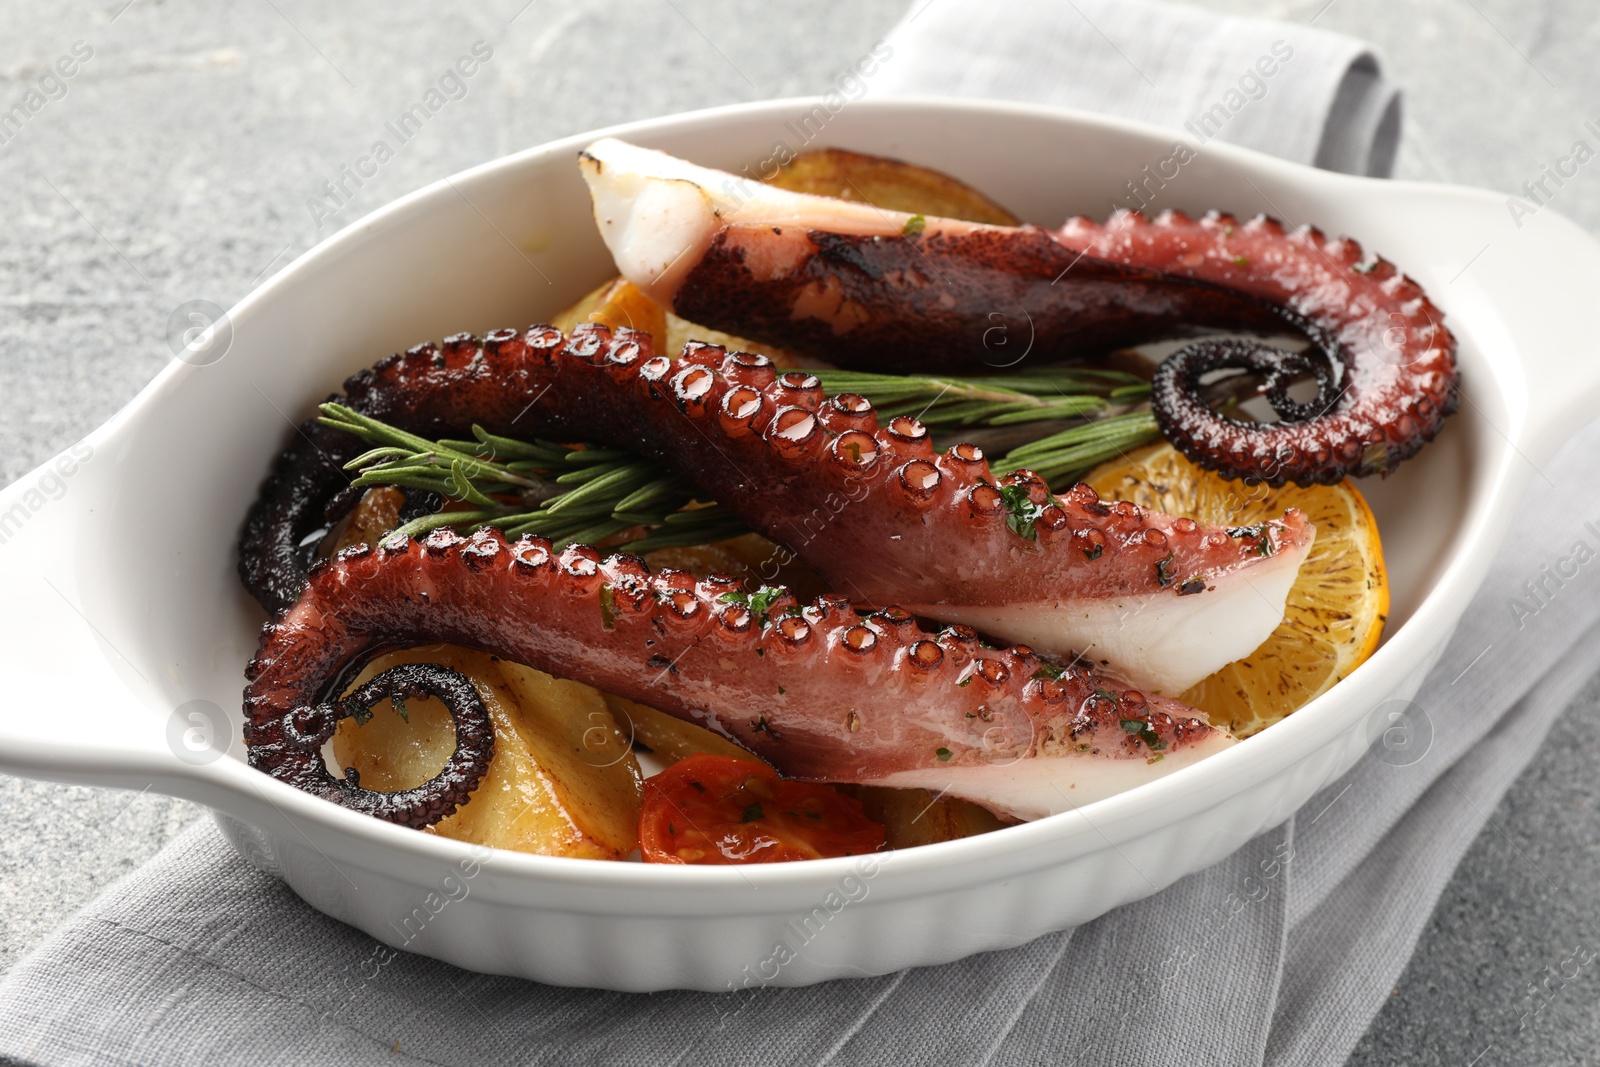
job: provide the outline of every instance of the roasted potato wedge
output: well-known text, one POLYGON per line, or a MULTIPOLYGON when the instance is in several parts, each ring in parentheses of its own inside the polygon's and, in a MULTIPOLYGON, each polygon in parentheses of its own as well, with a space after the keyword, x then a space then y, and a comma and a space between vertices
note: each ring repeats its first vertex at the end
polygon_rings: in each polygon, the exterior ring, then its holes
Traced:
POLYGON ((708 730, 629 699, 608 693, 604 698, 616 721, 635 743, 648 749, 667 765, 694 754, 712 754, 763 762, 758 757, 739 746, 708 730))
POLYGON ((963 800, 947 797, 937 798, 926 790, 843 785, 836 787, 861 801, 865 814, 886 827, 886 847, 895 849, 946 841, 988 832, 1011 824, 979 806, 963 800))
POLYGON ((960 219, 996 225, 1016 225, 1021 221, 999 204, 961 181, 941 172, 890 158, 831 148, 801 154, 778 171, 768 183, 793 191, 873 204, 881 209, 960 219))
POLYGON ((366 490, 351 511, 323 542, 323 549, 329 556, 356 544, 376 545, 388 533, 397 527, 400 512, 405 502, 405 491, 391 486, 378 486, 366 490))
POLYGON ((604 283, 553 317, 550 323, 568 334, 577 325, 587 322, 599 323, 613 330, 624 326, 649 334, 659 342, 668 335, 667 312, 631 283, 619 277, 604 283))
MULTIPOLYGON (((628 741, 597 690, 478 652, 452 646, 438 645, 392 653, 375 660, 352 685, 351 689, 388 667, 405 662, 436 662, 469 676, 484 700, 494 726, 496 749, 488 773, 467 804, 430 830, 459 840, 534 853, 604 859, 621 859, 636 849, 642 775, 628 741)), ((365 787, 382 790, 411 788, 439 772, 454 747, 454 726, 442 702, 430 699, 408 701, 404 720, 384 701, 364 726, 345 719, 332 740, 338 767, 356 767, 365 787)))

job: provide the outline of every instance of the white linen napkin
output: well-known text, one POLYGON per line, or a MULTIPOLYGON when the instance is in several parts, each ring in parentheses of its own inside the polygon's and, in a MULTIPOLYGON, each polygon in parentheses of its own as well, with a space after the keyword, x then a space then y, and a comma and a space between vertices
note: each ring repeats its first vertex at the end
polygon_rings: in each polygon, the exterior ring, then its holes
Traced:
MULTIPOLYGON (((1504 607, 1520 590, 1529 559, 1556 559, 1587 531, 1557 503, 1600 481, 1600 425, 1545 466, 1521 524, 1417 699, 1424 733, 1401 759, 1381 746, 1287 823, 1210 869, 1076 930, 945 966, 801 989, 635 995, 557 988, 470 973, 401 952, 371 980, 351 982, 352 969, 379 948, 367 935, 326 918, 234 855, 210 822, 194 826, 142 869, 112 887, 0 980, 0 1056, 47 1063, 383 1063, 387 1064, 634 1063, 1340 1064, 1388 994, 1454 867, 1500 797, 1590 673, 1586 652, 1600 644, 1600 597, 1572 592, 1519 623, 1504 607)), ((1141 0, 934 0, 913 10, 890 38, 896 59, 875 78, 874 92, 957 92, 1097 109, 1212 135, 1332 169, 1387 175, 1399 133, 1399 98, 1369 48, 1348 38, 1285 24, 1222 18, 1141 0)))
POLYGON ((1184 130, 1191 144, 1216 138, 1299 162, 1348 173, 1384 177, 1391 174, 1400 133, 1401 91, 1381 76, 1378 56, 1368 44, 1339 34, 1274 21, 1223 17, 1149 0, 920 0, 887 40, 895 54, 869 82, 868 95, 926 94, 988 97, 1102 112, 1184 130))

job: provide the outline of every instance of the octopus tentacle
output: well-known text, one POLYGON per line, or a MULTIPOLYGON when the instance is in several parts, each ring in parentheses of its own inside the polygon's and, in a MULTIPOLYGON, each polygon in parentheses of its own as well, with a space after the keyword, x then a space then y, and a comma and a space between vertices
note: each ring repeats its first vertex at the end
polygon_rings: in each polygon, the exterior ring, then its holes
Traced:
POLYGON ((494 732, 487 709, 468 677, 437 664, 409 663, 385 670, 343 699, 317 704, 320 691, 340 675, 336 672, 319 680, 317 689, 300 689, 295 700, 279 703, 270 714, 258 703, 246 731, 251 765, 301 789, 378 818, 420 829, 447 817, 468 800, 485 775, 494 752, 494 732), (390 792, 362 788, 355 768, 347 768, 342 779, 330 774, 321 751, 342 719, 352 717, 364 722, 373 705, 385 699, 399 700, 436 696, 444 702, 455 722, 456 748, 439 773, 415 788, 390 792))
POLYGON ((1254 425, 1213 411, 1203 402, 1194 369, 1217 359, 1219 349, 1183 350, 1153 406, 1164 430, 1191 459, 1235 477, 1270 482, 1330 483, 1348 475, 1387 473, 1434 437, 1457 404, 1454 339, 1419 286, 1351 241, 1307 228, 1291 232, 1266 217, 1244 222, 1216 212, 1198 220, 1170 211, 1153 220, 1123 211, 1103 225, 1074 218, 1057 231, 915 216, 768 187, 607 138, 588 147, 580 161, 593 198, 596 220, 621 272, 659 302, 697 323, 801 351, 843 366, 890 371, 943 371, 1015 364, 1019 350, 1042 362, 1077 358, 1110 348, 1219 329, 1265 334, 1302 333, 1313 342, 1308 356, 1258 345, 1249 359, 1221 364, 1265 373, 1282 385, 1290 371, 1318 376, 1320 403, 1277 406, 1283 423, 1254 425))
POLYGON ((1309 363, 1320 384, 1317 399, 1297 407, 1272 398, 1282 421, 1270 424, 1248 423, 1212 409, 1199 396, 1199 380, 1206 364, 1282 375, 1261 358, 1277 352, 1276 363, 1288 370, 1295 355, 1259 345, 1254 368, 1234 350, 1219 361, 1217 349, 1179 350, 1158 373, 1152 406, 1164 432, 1180 451, 1228 476, 1282 486, 1286 481, 1331 484, 1348 475, 1386 474, 1432 439, 1458 404, 1455 339, 1419 285, 1381 257, 1370 256, 1351 238, 1331 239, 1312 226, 1291 230, 1263 215, 1247 221, 1214 211, 1197 220, 1171 210, 1153 218, 1123 212, 1102 225, 1081 218, 1070 220, 1057 235, 1069 248, 1230 289, 1286 310, 1285 321, 1314 342, 1298 359, 1309 363))
MULTIPOLYGON (((1257 647, 1281 621, 1285 597, 1314 534, 1301 512, 1247 530, 1212 527, 1097 498, 1085 485, 1058 496, 1028 471, 996 477, 979 448, 965 444, 939 453, 922 423, 902 415, 881 423, 870 403, 851 394, 826 399, 816 377, 802 371, 780 372, 764 357, 691 342, 676 361, 654 354, 649 335, 584 325, 569 337, 543 326, 415 348, 350 379, 351 400, 413 432, 464 434, 474 421, 494 433, 587 439, 656 457, 757 530, 789 546, 834 588, 865 604, 898 603, 919 614, 964 624, 1056 654, 1083 653, 1108 662, 1139 684, 1174 693, 1257 647)), ((270 571, 297 534, 287 523, 250 522, 240 548, 243 573, 270 571)), ((277 517, 293 510, 277 497, 300 486, 286 458, 251 514, 277 517)), ((290 447, 301 463, 322 463, 297 443, 290 447)), ((294 586, 296 575, 281 575, 264 592, 294 586)))
MULTIPOLYGON (((764 611, 753 610, 734 579, 649 571, 641 559, 575 546, 557 552, 547 540, 527 536, 511 544, 493 529, 464 537, 442 529, 417 542, 394 534, 375 548, 348 548, 314 573, 301 599, 266 631, 247 673, 246 738, 253 764, 267 769, 297 766, 289 752, 313 751, 332 727, 316 703, 324 689, 378 651, 396 644, 455 643, 584 681, 710 727, 772 762, 785 775, 823 781, 931 786, 1028 819, 1072 807, 1165 774, 1234 742, 1176 701, 1118 686, 1083 666, 1053 667, 1028 648, 988 648, 963 626, 925 633, 903 610, 860 613, 838 596, 802 605, 782 597, 764 611), (298 722, 313 707, 311 735, 301 744, 298 722)), ((314 769, 278 775, 340 803, 357 804, 360 792, 333 787, 314 769)))

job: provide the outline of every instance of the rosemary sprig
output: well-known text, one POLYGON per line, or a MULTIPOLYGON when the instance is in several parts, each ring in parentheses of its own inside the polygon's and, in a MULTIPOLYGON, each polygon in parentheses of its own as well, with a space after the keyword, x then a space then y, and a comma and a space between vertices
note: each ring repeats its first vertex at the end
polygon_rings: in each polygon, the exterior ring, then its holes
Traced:
POLYGON ((744 531, 723 512, 688 508, 694 492, 681 478, 627 452, 500 437, 474 425, 472 441, 428 440, 334 402, 321 405, 319 422, 356 435, 376 447, 346 464, 356 486, 388 485, 432 491, 459 505, 415 520, 399 529, 414 537, 445 526, 467 529, 493 524, 513 538, 528 532, 566 543, 596 543, 632 527, 673 525, 637 542, 637 550, 722 539, 744 531))
MULTIPOLYGON (((745 534, 749 529, 721 504, 697 500, 691 485, 656 462, 624 450, 501 437, 474 425, 473 440, 428 440, 336 403, 322 404, 320 422, 360 437, 375 447, 348 463, 356 486, 389 485, 436 492, 453 503, 446 510, 411 521, 399 531, 415 537, 445 526, 466 530, 494 524, 510 538, 533 533, 560 543, 598 543, 632 528, 647 527, 646 536, 627 545, 632 552, 705 543, 745 534)), ((998 474, 1028 467, 1058 487, 1072 482, 1096 464, 1155 438, 1159 433, 1147 407, 1148 385, 1132 373, 1071 367, 1034 370, 1001 377, 900 376, 829 370, 814 371, 829 394, 856 392, 871 401, 885 419, 906 413, 945 433, 979 430, 1023 437, 1024 442, 991 464, 998 474), (1056 433, 1046 424, 1071 423, 1056 433)))
POLYGON ((872 402, 884 418, 911 414, 932 430, 994 427, 1048 421, 1099 418, 1131 409, 1149 396, 1149 384, 1128 372, 1072 367, 1050 367, 1001 376, 969 377, 905 376, 838 370, 812 370, 828 394, 857 393, 872 402))
POLYGON ((1154 416, 1147 411, 1137 411, 1092 422, 1051 435, 1013 449, 990 466, 998 473, 1007 473, 1024 467, 1041 476, 1054 488, 1074 483, 1095 466, 1157 439, 1161 435, 1154 416))

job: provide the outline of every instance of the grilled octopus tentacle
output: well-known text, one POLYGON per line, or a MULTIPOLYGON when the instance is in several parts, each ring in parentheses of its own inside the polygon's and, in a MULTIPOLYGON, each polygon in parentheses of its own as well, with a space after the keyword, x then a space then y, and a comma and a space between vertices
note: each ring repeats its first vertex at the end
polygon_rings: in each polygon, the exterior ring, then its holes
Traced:
MULTIPOLYGON (((816 379, 802 371, 779 374, 767 358, 691 342, 677 361, 653 354, 649 335, 586 325, 567 338, 551 327, 450 338, 442 347, 420 346, 357 375, 347 384, 353 404, 417 433, 464 435, 475 421, 493 433, 590 440, 656 457, 757 530, 789 545, 835 589, 864 604, 897 603, 926 616, 963 624, 1055 654, 1082 653, 1111 664, 1137 684, 1173 694, 1258 646, 1280 622, 1286 595, 1314 534, 1300 511, 1248 529, 1213 527, 1099 499, 1086 485, 1057 496, 1026 470, 997 478, 979 449, 966 444, 936 453, 925 427, 907 416, 880 422, 872 406, 858 395, 825 396, 816 379)), ((323 464, 323 456, 297 440, 264 489, 241 541, 241 572, 272 578, 251 588, 271 608, 304 577, 281 571, 298 531, 288 522, 300 484, 296 464, 323 464)))
POLYGON ((1434 437, 1458 404, 1456 341, 1419 285, 1384 259, 1367 255, 1353 239, 1328 237, 1311 226, 1290 231, 1266 216, 1244 221, 1215 212, 1198 219, 1168 211, 1151 220, 1134 213, 1120 214, 1101 226, 1083 218, 1070 220, 1057 235, 1069 248, 1228 288, 1284 309, 1285 322, 1314 343, 1301 355, 1251 342, 1203 342, 1177 351, 1157 370, 1152 406, 1166 436, 1187 456, 1230 477, 1281 485, 1287 482, 1331 484, 1348 475, 1387 474, 1434 437), (1282 421, 1266 424, 1243 421, 1207 406, 1200 393, 1200 377, 1214 369, 1241 369, 1267 377, 1268 396, 1282 421), (1314 400, 1294 405, 1283 390, 1299 363, 1317 378, 1319 392, 1314 400))
MULTIPOLYGON (((374 652, 398 644, 452 642, 587 682, 712 728, 801 779, 932 787, 1025 819, 1065 810, 1170 772, 1234 742, 1178 702, 1118 686, 1084 667, 1053 668, 1028 648, 989 649, 965 626, 926 634, 906 612, 890 609, 864 615, 831 595, 803 606, 787 595, 759 614, 737 595, 737 580, 667 571, 652 575, 639 558, 575 546, 556 553, 547 540, 528 537, 509 544, 497 531, 482 530, 467 539, 443 529, 418 542, 393 534, 377 547, 357 546, 318 566, 298 603, 267 629, 247 671, 246 738, 252 764, 344 804, 360 804, 360 793, 329 784, 283 753, 332 679, 346 676, 374 652)), ((320 710, 309 714, 309 740, 289 746, 303 753, 333 727, 320 710)), ((412 812, 403 797, 394 802, 411 821, 436 818, 434 810, 412 812)))
POLYGON ((1457 404, 1455 341, 1421 287, 1351 241, 1306 228, 1290 232, 1265 217, 1246 222, 1215 213, 1198 220, 1170 211, 1153 220, 1124 211, 1102 226, 1077 217, 1057 231, 926 218, 766 186, 607 138, 585 149, 580 161, 593 197, 596 221, 621 272, 658 302, 698 324, 798 350, 846 367, 901 372, 930 372, 1012 365, 1023 352, 1036 361, 1071 359, 1119 346, 1183 336, 1204 328, 1309 336, 1308 356, 1269 347, 1184 349, 1172 357, 1153 406, 1166 435, 1189 457, 1228 476, 1277 485, 1331 483, 1349 475, 1387 473, 1434 437, 1457 404), (1320 383, 1318 400, 1297 406, 1277 405, 1282 423, 1251 424, 1210 410, 1199 389, 1199 376, 1212 369, 1247 369, 1283 381, 1310 366, 1320 383))
POLYGON ((267 703, 259 704, 247 727, 247 743, 251 765, 304 790, 378 818, 417 828, 434 824, 465 804, 486 773, 494 750, 494 732, 488 712, 469 678, 438 664, 412 662, 382 672, 340 701, 317 703, 319 692, 337 673, 318 679, 318 687, 302 688, 290 702, 276 705, 271 715, 261 710, 267 703), (327 769, 321 751, 342 718, 366 719, 373 705, 384 699, 406 700, 433 695, 445 702, 456 725, 456 747, 440 773, 415 788, 390 792, 362 788, 355 768, 346 768, 344 779, 334 777, 327 769))

